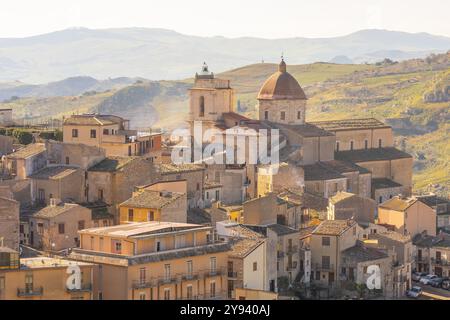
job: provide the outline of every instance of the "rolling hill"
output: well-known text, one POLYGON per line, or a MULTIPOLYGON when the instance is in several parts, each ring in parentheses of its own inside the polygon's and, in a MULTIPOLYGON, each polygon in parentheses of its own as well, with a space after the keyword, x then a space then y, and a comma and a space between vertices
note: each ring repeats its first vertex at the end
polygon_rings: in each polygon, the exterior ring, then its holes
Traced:
POLYGON ((103 29, 73 28, 31 37, 21 38, 0 38, 0 81, 20 81, 28 83, 44 83, 71 77, 88 75, 97 79, 106 79, 110 77, 141 77, 154 80, 166 79, 182 79, 190 76, 196 71, 203 61, 207 61, 218 72, 263 61, 277 61, 282 51, 286 54, 287 62, 291 65, 333 60, 336 56, 345 56, 347 63, 375 62, 384 58, 399 60, 424 57, 431 53, 442 53, 450 49, 450 38, 423 33, 410 33, 382 30, 362 30, 348 35, 331 38, 292 38, 280 39, 208 37, 184 35, 171 30, 139 28, 103 29))
MULTIPOLYGON (((432 55, 424 59, 407 60, 397 63, 388 60, 380 64, 345 64, 317 63, 302 65, 288 65, 288 70, 300 83, 308 96, 307 113, 307 121, 363 117, 375 117, 392 125, 396 134, 396 146, 414 155, 414 185, 417 190, 431 190, 441 193, 450 192, 450 81, 450 52, 446 54, 432 55)), ((31 97, 20 98, 0 104, 0 108, 12 107, 16 118, 41 122, 51 117, 59 117, 73 113, 90 112, 114 113, 130 119, 132 126, 142 128, 152 126, 170 129, 184 124, 188 110, 188 89, 194 80, 190 78, 182 81, 151 81, 141 79, 128 86, 87 94, 41 98, 31 97)), ((235 90, 238 111, 252 117, 256 116, 256 99, 257 93, 264 80, 278 68, 276 64, 258 63, 220 73, 218 77, 230 79, 235 90)))

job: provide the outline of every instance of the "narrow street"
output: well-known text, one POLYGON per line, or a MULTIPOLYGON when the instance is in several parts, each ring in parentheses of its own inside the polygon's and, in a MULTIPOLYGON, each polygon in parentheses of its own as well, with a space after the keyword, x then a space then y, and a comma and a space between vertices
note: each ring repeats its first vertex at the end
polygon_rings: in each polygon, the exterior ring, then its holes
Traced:
POLYGON ((421 287, 423 291, 422 296, 418 299, 421 300, 450 300, 450 291, 440 288, 435 288, 429 285, 425 285, 418 282, 413 282, 412 286, 417 286, 421 287))

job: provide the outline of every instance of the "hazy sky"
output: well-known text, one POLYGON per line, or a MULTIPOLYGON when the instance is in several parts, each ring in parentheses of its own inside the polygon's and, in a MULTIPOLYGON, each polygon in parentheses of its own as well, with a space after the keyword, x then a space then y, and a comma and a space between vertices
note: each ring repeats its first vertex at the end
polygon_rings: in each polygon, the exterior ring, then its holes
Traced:
POLYGON ((77 0, 0 0, 0 37, 20 37, 44 33, 77 26, 92 28, 131 27, 154 27, 171 29, 186 34, 205 36, 223 35, 228 37, 253 36, 269 38, 290 37, 322 37, 344 35, 361 29, 374 28, 414 32, 427 32, 440 35, 450 36, 450 0, 284 0, 278 1, 268 0, 77 0))

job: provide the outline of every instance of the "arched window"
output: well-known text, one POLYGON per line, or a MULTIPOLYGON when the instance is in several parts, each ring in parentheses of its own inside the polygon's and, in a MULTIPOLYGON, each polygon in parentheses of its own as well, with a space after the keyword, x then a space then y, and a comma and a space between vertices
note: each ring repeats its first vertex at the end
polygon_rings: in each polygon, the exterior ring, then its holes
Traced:
POLYGON ((204 117, 205 109, 204 100, 204 96, 200 96, 199 103, 199 115, 200 117, 204 117))
POLYGON ((368 141, 366 138, 365 143, 365 149, 368 149, 368 141))
POLYGON ((350 144, 350 150, 353 150, 354 148, 354 141, 351 141, 350 144))
POLYGON ((301 118, 301 111, 298 111, 297 114, 297 119, 300 120, 301 118))
POLYGON ((337 141, 336 144, 336 151, 339 152, 339 141, 337 141))
POLYGON ((268 111, 264 111, 264 119, 267 120, 268 120, 268 111))
POLYGON ((378 143, 379 141, 378 145, 379 143, 379 148, 382 148, 382 139, 379 139, 378 143))

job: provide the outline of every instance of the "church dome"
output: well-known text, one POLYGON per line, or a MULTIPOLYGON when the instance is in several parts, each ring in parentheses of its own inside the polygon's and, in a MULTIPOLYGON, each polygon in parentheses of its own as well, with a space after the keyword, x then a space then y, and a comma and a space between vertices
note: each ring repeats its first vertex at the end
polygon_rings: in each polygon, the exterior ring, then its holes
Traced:
POLYGON ((260 100, 307 100, 306 96, 303 90, 295 78, 291 74, 286 71, 286 64, 282 58, 278 68, 278 71, 271 75, 265 82, 259 92, 257 99, 260 100))

